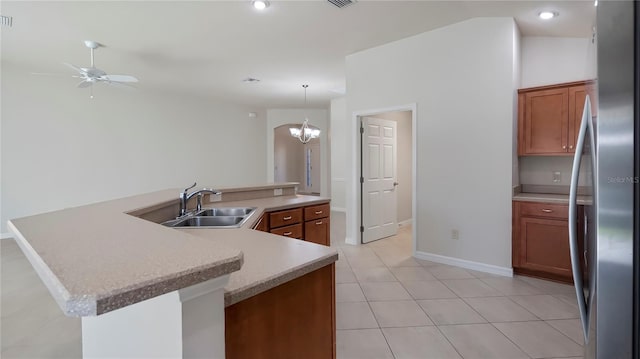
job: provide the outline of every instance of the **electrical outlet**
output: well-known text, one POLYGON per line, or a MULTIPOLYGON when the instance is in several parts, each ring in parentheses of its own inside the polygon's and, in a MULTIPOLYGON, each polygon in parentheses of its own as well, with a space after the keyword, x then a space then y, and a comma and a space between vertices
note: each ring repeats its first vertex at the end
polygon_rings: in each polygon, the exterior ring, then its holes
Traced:
POLYGON ((279 196, 283 195, 283 189, 281 188, 277 188, 275 189, 274 190, 274 196, 279 196))
POLYGON ((452 239, 455 240, 459 240, 459 230, 457 229, 452 229, 451 236, 452 239))
POLYGON ((210 194, 209 197, 209 202, 213 203, 214 202, 218 202, 222 200, 222 194, 218 193, 220 194, 210 194))
POLYGON ((560 183, 561 181, 561 172, 559 171, 554 171, 553 174, 553 183, 560 183))

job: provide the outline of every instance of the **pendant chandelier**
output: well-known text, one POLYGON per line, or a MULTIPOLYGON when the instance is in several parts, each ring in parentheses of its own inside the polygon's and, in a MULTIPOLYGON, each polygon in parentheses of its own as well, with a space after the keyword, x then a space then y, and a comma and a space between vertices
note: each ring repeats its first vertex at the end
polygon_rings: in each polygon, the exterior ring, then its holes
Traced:
POLYGON ((319 137, 320 133, 320 129, 313 129, 308 126, 308 118, 306 113, 307 101, 307 91, 308 85, 306 84, 301 86, 304 88, 305 96, 305 118, 301 127, 293 127, 289 128, 291 136, 297 138, 300 142, 304 144, 308 143, 311 139, 319 137))

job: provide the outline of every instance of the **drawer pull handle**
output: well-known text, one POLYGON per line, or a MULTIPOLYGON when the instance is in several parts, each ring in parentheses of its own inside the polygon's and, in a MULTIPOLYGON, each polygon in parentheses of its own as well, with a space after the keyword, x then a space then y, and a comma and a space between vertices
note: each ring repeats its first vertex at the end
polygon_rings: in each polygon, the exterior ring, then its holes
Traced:
POLYGON ((292 218, 292 216, 285 216, 287 217, 283 217, 283 220, 287 221, 285 220, 291 220, 292 218))
POLYGON ((315 211, 315 214, 318 215, 323 213, 323 211, 315 211))
POLYGON ((283 233, 284 236, 288 236, 292 235, 292 232, 287 232, 283 233))
POLYGON ((554 211, 550 209, 541 209, 542 212, 548 213, 552 213, 554 211))
POLYGON ((321 221, 314 223, 317 225, 321 225, 324 223, 321 221))

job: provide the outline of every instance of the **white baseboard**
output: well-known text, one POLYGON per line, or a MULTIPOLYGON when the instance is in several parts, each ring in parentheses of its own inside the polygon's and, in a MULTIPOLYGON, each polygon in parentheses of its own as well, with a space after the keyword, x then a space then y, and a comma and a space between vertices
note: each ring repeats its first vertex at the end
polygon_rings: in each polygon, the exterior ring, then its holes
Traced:
POLYGON ((345 212, 346 214, 346 208, 336 207, 331 207, 331 211, 340 212, 345 212))
POLYGON ((413 257, 420 259, 450 265, 456 266, 477 271, 489 273, 509 277, 513 277, 513 269, 511 268, 498 266, 456 258, 418 251, 416 251, 413 257))
POLYGON ((0 233, 0 240, 8 239, 12 239, 13 238, 13 234, 9 232, 5 232, 7 233, 0 233))
POLYGON ((412 219, 409 219, 404 221, 398 222, 398 226, 401 227, 407 226, 412 224, 412 219))

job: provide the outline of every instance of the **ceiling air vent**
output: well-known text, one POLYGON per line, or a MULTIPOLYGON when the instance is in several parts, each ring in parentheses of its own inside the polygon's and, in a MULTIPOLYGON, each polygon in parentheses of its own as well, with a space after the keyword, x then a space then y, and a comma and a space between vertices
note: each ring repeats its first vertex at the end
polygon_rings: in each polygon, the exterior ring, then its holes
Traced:
POLYGON ((3 26, 12 27, 12 20, 13 20, 11 16, 4 16, 0 15, 0 25, 3 26))
POLYGON ((343 8, 353 4, 357 1, 355 0, 328 0, 329 2, 330 3, 339 8, 343 8))

